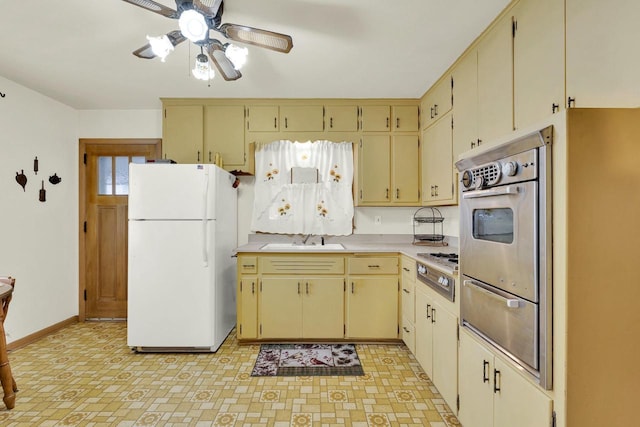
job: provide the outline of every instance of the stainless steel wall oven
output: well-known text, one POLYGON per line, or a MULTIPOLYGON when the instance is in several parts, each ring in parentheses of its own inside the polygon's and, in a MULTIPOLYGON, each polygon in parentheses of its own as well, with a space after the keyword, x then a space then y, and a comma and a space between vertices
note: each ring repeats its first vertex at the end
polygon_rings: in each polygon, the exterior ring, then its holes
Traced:
POLYGON ((456 166, 461 173, 460 216, 461 324, 505 354, 535 378, 543 388, 552 389, 552 290, 551 257, 551 158, 552 128, 549 127, 456 162, 456 166))

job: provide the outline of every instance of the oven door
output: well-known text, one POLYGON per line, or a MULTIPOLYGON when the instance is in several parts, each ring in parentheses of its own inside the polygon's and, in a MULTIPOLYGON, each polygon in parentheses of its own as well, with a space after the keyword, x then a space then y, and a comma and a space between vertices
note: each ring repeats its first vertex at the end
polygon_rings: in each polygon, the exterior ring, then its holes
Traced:
POLYGON ((463 274, 533 302, 538 302, 537 283, 538 279, 537 262, 538 183, 534 181, 527 182, 462 193, 460 247, 461 269, 463 274))
POLYGON ((462 324, 480 335, 512 357, 525 364, 537 371, 539 363, 538 356, 538 309, 537 305, 463 276, 463 280, 461 288, 461 310, 462 324))

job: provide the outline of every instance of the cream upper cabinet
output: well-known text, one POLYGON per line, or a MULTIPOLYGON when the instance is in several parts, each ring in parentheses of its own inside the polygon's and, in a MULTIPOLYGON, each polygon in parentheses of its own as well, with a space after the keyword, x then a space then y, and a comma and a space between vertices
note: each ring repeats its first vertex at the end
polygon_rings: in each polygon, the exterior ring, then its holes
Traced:
POLYGON ((478 138, 478 100, 477 51, 474 49, 465 54, 455 66, 452 71, 455 83, 453 90, 453 111, 454 123, 452 139, 453 139, 453 162, 455 163, 460 155, 465 152, 476 147, 478 138))
POLYGON ((381 106, 379 105, 365 105, 361 107, 361 130, 365 132, 389 132, 391 129, 391 123, 390 106, 386 105, 381 106))
POLYGON ((179 163, 184 163, 191 164, 204 162, 203 144, 203 105, 168 105, 164 106, 163 117, 163 139, 162 143, 163 151, 163 157, 167 159, 171 159, 179 163))
POLYGON ((420 200, 419 179, 420 175, 419 148, 419 139, 417 135, 393 135, 391 146, 392 153, 391 157, 392 165, 391 164, 392 192, 391 197, 393 203, 400 204, 419 204, 420 200))
POLYGON ((553 408, 552 401, 549 397, 526 379, 509 365, 489 351, 466 331, 462 330, 460 334, 459 382, 460 406, 458 417, 463 425, 483 427, 511 427, 515 425, 525 427, 547 427, 551 425, 553 408))
POLYGON ((391 193, 390 182, 391 178, 390 163, 390 135, 363 135, 358 145, 357 154, 358 161, 357 166, 357 186, 358 184, 357 204, 367 204, 380 205, 388 204, 391 199, 391 193))
MULTIPOLYGON (((546 117, 557 112, 564 107, 564 2, 556 0, 519 1, 512 9, 514 31, 513 35, 514 91, 514 128, 519 129, 541 121, 546 117)), ((618 9, 611 6, 607 9, 618 9)))
POLYGON ((392 132, 417 132, 419 129, 419 109, 418 105, 395 105, 391 107, 392 111, 392 132))
POLYGON ((315 132, 324 130, 324 110, 322 105, 282 105, 280 108, 280 130, 284 132, 315 132))
POLYGON ((356 184, 357 194, 356 205, 389 206, 394 205, 415 206, 420 204, 419 193, 419 140, 417 135, 386 135, 369 134, 362 136, 357 148, 357 169, 356 184))
POLYGON ((452 91, 454 84, 453 76, 445 75, 434 85, 428 91, 423 98, 421 103, 422 107, 422 129, 426 128, 430 126, 436 121, 445 115, 452 109, 452 91))
POLYGON ((449 114, 423 132, 422 163, 422 201, 423 205, 430 205, 455 204, 457 200, 453 179, 454 174, 452 156, 452 123, 451 114, 449 114))
POLYGON ((204 162, 209 163, 214 163, 215 159, 215 154, 219 153, 225 165, 232 166, 243 166, 246 160, 244 130, 245 112, 244 106, 240 105, 227 106, 223 105, 206 105, 204 111, 204 162))
POLYGON ((478 56, 478 135, 479 143, 491 143, 497 137, 513 132, 513 86, 512 21, 511 14, 506 14, 496 24, 480 41, 477 48, 478 56))
POLYGON ((640 74, 640 57, 638 53, 638 39, 635 35, 640 15, 640 2, 633 0, 627 0, 612 2, 605 2, 593 0, 566 0, 566 95, 571 107, 638 107, 640 98, 640 86, 637 81, 640 74))
POLYGON ((355 132, 359 130, 358 119, 358 106, 354 105, 327 105, 325 108, 325 127, 328 132, 355 132))
POLYGON ((275 132, 279 131, 279 106, 275 105, 252 105, 247 107, 247 131, 252 132, 275 132))

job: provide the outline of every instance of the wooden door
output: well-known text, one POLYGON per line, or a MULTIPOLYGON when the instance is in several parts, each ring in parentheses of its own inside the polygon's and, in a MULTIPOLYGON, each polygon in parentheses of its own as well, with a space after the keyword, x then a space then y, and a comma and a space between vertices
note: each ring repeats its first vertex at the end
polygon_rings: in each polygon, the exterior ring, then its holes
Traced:
POLYGON ((158 158, 161 154, 160 139, 146 140, 80 140, 81 165, 80 170, 80 220, 81 224, 80 249, 80 320, 87 318, 127 318, 127 249, 128 191, 128 165, 130 161, 143 162, 149 158, 158 158))

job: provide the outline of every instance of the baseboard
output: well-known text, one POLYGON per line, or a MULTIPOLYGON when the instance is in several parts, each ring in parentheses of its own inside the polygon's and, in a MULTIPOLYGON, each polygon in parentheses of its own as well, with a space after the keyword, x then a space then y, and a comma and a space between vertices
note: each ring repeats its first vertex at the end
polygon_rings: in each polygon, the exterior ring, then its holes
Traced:
POLYGON ((38 340, 44 337, 60 330, 70 325, 78 322, 78 316, 74 316, 70 318, 57 323, 27 336, 7 344, 7 350, 10 351, 15 350, 21 348, 38 340))

